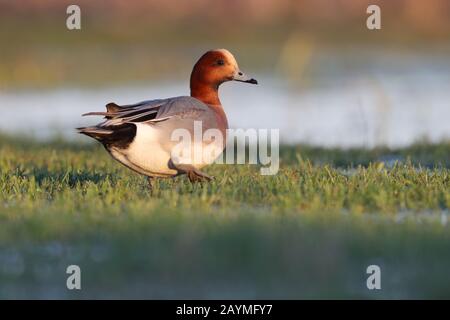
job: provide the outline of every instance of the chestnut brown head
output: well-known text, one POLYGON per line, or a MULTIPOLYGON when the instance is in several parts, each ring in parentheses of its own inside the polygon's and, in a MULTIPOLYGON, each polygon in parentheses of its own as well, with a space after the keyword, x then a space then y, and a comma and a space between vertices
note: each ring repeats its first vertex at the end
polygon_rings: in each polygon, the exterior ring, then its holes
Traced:
POLYGON ((253 84, 257 84, 256 80, 245 75, 239 68, 235 58, 227 49, 217 49, 206 52, 196 63, 191 74, 191 88, 199 84, 213 87, 217 89, 220 84, 227 81, 239 81, 253 84))

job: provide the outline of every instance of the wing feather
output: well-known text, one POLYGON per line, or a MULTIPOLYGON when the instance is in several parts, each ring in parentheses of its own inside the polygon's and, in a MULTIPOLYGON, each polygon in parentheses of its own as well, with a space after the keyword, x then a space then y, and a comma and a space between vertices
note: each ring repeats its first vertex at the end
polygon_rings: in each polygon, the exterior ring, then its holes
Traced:
POLYGON ((134 104, 120 106, 114 103, 108 103, 106 106, 107 112, 91 112, 83 114, 83 116, 103 116, 107 119, 97 126, 103 128, 113 126, 121 125, 125 123, 132 123, 139 122, 152 123, 164 121, 176 116, 186 118, 199 116, 199 114, 208 110, 208 107, 200 101, 194 98, 186 96, 166 99, 150 100, 144 101, 134 104))

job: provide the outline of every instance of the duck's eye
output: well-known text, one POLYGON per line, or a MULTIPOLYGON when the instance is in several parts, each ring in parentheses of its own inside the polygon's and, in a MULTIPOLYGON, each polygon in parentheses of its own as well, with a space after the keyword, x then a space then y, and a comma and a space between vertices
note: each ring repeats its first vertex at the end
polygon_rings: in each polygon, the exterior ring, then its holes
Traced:
POLYGON ((218 59, 220 60, 217 60, 216 64, 220 66, 223 66, 225 64, 223 59, 218 59))

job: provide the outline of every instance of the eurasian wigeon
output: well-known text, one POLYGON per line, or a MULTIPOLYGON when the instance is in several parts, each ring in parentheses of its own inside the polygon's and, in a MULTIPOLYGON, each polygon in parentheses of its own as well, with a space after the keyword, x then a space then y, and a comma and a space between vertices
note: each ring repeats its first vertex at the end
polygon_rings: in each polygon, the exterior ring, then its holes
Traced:
POLYGON ((195 64, 190 79, 190 96, 185 96, 163 99, 143 101, 135 104, 121 106, 114 103, 110 103, 106 105, 107 112, 91 112, 83 115, 103 115, 107 120, 95 126, 78 128, 79 132, 89 136, 101 142, 112 157, 131 169, 148 177, 150 186, 152 177, 171 177, 181 174, 187 174, 191 182, 205 179, 210 180, 210 176, 200 171, 209 161, 195 161, 187 162, 175 161, 172 157, 172 150, 178 142, 173 140, 172 133, 179 128, 188 130, 194 136, 194 125, 201 124, 203 133, 209 129, 218 129, 223 136, 223 140, 213 147, 219 149, 218 155, 224 150, 228 123, 227 118, 218 96, 218 88, 224 82, 234 80, 253 84, 257 84, 256 80, 247 76, 240 70, 234 57, 228 50, 222 49, 207 51, 195 64))

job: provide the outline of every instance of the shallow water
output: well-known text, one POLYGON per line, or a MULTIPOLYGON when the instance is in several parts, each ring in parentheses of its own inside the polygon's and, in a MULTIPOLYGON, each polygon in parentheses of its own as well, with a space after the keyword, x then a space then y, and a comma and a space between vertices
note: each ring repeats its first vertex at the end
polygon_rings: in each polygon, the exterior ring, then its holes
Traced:
MULTIPOLYGON (((433 59, 420 58, 403 61, 397 57, 398 65, 390 60, 380 59, 368 66, 361 64, 349 69, 349 62, 333 65, 321 62, 323 66, 315 69, 315 80, 306 85, 304 79, 292 78, 290 74, 279 72, 271 76, 255 75, 261 83, 257 86, 238 83, 227 83, 221 87, 221 99, 229 119, 230 126, 236 128, 269 128, 279 129, 282 143, 304 143, 321 146, 351 147, 356 146, 372 147, 382 145, 393 147, 405 146, 422 139, 435 142, 450 138, 450 64, 443 59, 433 64, 433 59)), ((189 94, 185 81, 165 82, 131 84, 100 89, 72 88, 61 88, 43 91, 23 90, 0 92, 0 132, 34 135, 40 138, 47 138, 59 134, 71 139, 80 138, 73 128, 99 122, 100 118, 82 118, 80 114, 90 111, 102 111, 106 103, 113 101, 123 105, 144 100, 189 94)))

